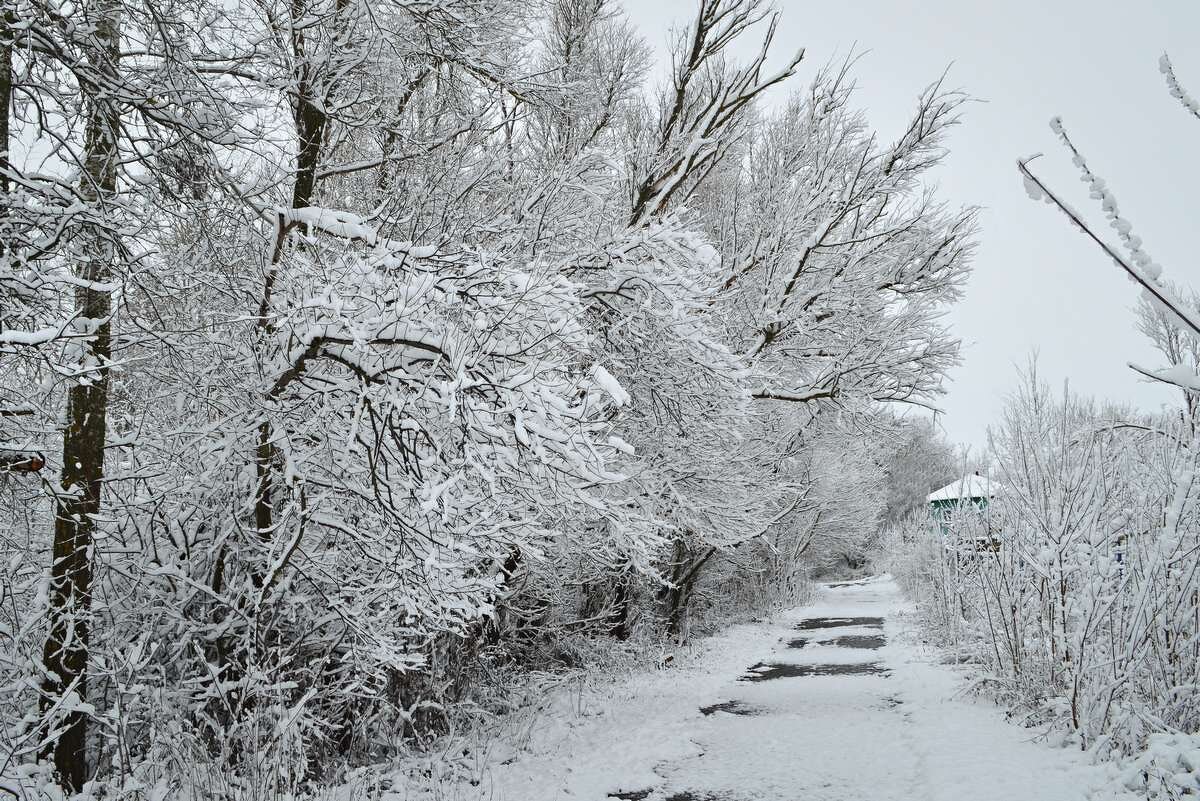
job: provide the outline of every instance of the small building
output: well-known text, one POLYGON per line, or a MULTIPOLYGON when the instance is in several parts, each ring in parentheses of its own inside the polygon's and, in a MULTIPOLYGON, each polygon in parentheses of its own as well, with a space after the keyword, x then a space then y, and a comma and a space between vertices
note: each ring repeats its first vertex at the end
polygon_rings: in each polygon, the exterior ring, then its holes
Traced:
MULTIPOLYGON (((927 500, 931 518, 943 535, 948 534, 950 518, 968 511, 973 511, 986 519, 989 506, 992 500, 1000 491, 999 485, 977 471, 966 475, 929 494, 927 500)), ((977 542, 976 546, 991 549, 998 547, 998 542, 993 538, 990 525, 986 525, 987 537, 980 538, 984 542, 977 542)))

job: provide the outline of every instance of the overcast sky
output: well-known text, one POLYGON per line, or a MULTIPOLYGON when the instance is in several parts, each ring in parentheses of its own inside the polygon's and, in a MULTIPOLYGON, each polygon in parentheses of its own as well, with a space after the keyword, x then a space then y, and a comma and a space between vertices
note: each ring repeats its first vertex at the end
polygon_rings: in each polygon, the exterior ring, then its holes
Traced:
MULTIPOLYGON (((1200 288, 1200 271, 1194 253, 1200 246, 1195 191, 1200 185, 1200 127, 1167 92, 1157 65, 1163 51, 1170 53, 1181 81, 1200 97, 1200 0, 1005 0, 842 0, 834 3, 781 0, 776 60, 802 46, 808 52, 796 81, 806 83, 819 65, 854 48, 868 52, 858 65, 859 104, 887 140, 899 134, 919 90, 950 66, 950 82, 979 99, 951 140, 952 154, 937 176, 949 201, 984 206, 982 239, 965 299, 951 314, 951 322, 964 342, 964 363, 953 372, 940 419, 950 439, 979 449, 1016 379, 1016 369, 1037 349, 1041 373, 1055 385, 1067 380, 1074 391, 1152 409, 1174 400, 1168 389, 1139 380, 1125 365, 1131 361, 1158 367, 1159 361, 1134 328, 1135 287, 1057 212, 1028 198, 1014 165, 1018 157, 1044 151, 1037 169, 1099 223, 1103 222, 1047 125, 1058 114, 1093 167, 1104 178, 1169 279, 1200 288)), ((693 15, 697 0, 624 1, 631 17, 661 56, 665 53, 669 28, 693 15)))

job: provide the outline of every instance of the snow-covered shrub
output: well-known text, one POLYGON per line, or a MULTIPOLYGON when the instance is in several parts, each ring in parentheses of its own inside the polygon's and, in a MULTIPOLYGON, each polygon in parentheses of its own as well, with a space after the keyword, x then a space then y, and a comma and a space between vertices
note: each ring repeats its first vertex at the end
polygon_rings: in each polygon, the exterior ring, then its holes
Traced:
MULTIPOLYGON (((904 549, 897 568, 906 586, 934 617, 953 621, 988 676, 1030 720, 1065 729, 1069 739, 1099 757, 1125 760, 1124 783, 1155 798, 1176 799, 1197 793, 1195 733, 1200 725, 1200 578, 1195 554, 1200 550, 1200 416, 1200 307, 1194 295, 1170 284, 1120 211, 1116 200, 1057 119, 1051 124, 1120 243, 1112 246, 1030 168, 1031 158, 1019 163, 1031 197, 1057 207, 1140 288, 1140 327, 1167 361, 1166 368, 1132 367, 1142 375, 1180 388, 1181 408, 1150 415, 1097 406, 1066 391, 1057 399, 1031 370, 990 435, 1000 490, 989 507, 989 521, 1000 542, 999 550, 974 552, 964 561, 958 543, 972 539, 971 520, 951 519, 942 548, 904 549)), ((1195 116, 1195 107, 1164 56, 1161 66, 1171 92, 1195 116)))
POLYGON ((1182 801, 1200 794, 1200 735, 1180 732, 1150 734, 1145 749, 1128 762, 1121 775, 1122 784, 1131 791, 1142 792, 1149 797, 1182 801))
POLYGON ((1200 678, 1196 652, 1197 578, 1186 566, 1189 553, 1200 544, 1200 497, 1190 479, 1194 455, 1176 445, 1189 428, 1176 418, 1139 419, 1111 410, 1100 411, 1069 394, 1057 401, 1033 375, 1010 401, 1002 424, 992 431, 997 483, 1002 487, 988 509, 989 526, 1001 545, 997 551, 968 547, 979 536, 977 515, 950 517, 946 532, 933 531, 925 537, 941 543, 910 550, 895 568, 902 581, 952 639, 980 661, 1008 700, 1073 733, 1082 747, 1100 747, 1127 755, 1138 753, 1147 734, 1160 726, 1186 731, 1197 724, 1195 699, 1176 690, 1200 678))

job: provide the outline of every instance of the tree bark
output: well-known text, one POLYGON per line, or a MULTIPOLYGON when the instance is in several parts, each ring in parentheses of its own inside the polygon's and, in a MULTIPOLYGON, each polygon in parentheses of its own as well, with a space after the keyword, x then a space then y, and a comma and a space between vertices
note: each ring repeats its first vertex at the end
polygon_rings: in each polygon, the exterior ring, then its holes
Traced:
POLYGON ((612 606, 607 619, 609 634, 619 640, 627 640, 631 635, 631 618, 633 599, 633 582, 630 565, 626 562, 619 570, 616 576, 612 606))
MULTIPOLYGON (((0 225, 7 214, 8 204, 9 180, 7 172, 9 163, 10 116, 12 95, 12 57, 15 16, 10 12, 0 13, 0 111, 0 187, 0 193, 5 196, 0 205, 0 225)), ((4 253, 5 243, 0 237, 0 256, 4 253)))
POLYGON ((10 139, 10 119, 13 87, 12 62, 16 17, 11 11, 0 13, 0 257, 4 256, 8 249, 8 240, 11 234, 8 226, 10 182, 8 172, 10 165, 9 155, 10 139))
MULTIPOLYGON (((317 171, 320 164, 328 119, 313 74, 314 68, 308 57, 306 39, 302 24, 307 11, 301 0, 293 0, 290 7, 292 18, 291 51, 297 65, 295 69, 296 91, 292 111, 298 142, 294 168, 294 178, 291 207, 295 209, 310 207, 316 186, 317 171)), ((275 462, 277 458, 273 428, 268 420, 258 426, 255 465, 257 485, 254 512, 255 526, 261 539, 268 542, 273 538, 275 462)), ((278 237, 267 277, 260 309, 259 331, 265 334, 272 329, 269 313, 278 261, 282 256, 286 231, 281 220, 278 237)), ((336 16, 340 17, 343 3, 338 1, 336 16)), ((255 584, 260 586, 260 578, 255 575, 255 584)))
POLYGON ((682 540, 677 540, 673 566, 672 587, 667 596, 667 635, 674 637, 680 634, 687 616, 688 608, 701 569, 717 551, 716 546, 710 546, 698 557, 685 546, 682 540))
MULTIPOLYGON (((91 338, 81 340, 85 372, 69 390, 63 443, 61 488, 57 490, 49 597, 49 630, 43 653, 44 675, 41 704, 45 713, 73 692, 80 702, 86 702, 89 629, 96 520, 101 508, 108 401, 111 296, 102 286, 111 279, 115 247, 101 236, 85 236, 86 250, 75 273, 88 284, 75 289, 76 324, 91 332, 91 338)), ((84 164, 80 193, 92 203, 105 204, 117 191, 119 109, 111 97, 93 96, 87 99, 84 164)), ((44 745, 43 758, 52 758, 64 791, 80 792, 89 774, 86 747, 89 716, 79 708, 67 708, 59 720, 49 725, 62 731, 44 745)), ((93 44, 88 58, 96 72, 116 82, 122 7, 118 0, 101 0, 93 8, 93 44)))

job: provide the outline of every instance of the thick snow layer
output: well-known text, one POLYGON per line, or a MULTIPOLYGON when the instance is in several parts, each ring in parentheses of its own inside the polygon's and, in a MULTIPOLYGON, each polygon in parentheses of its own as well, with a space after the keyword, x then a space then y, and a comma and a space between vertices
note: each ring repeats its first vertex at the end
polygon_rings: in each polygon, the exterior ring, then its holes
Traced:
POLYGON ((927 502, 943 500, 953 500, 969 498, 990 498, 997 494, 999 487, 987 478, 976 474, 968 474, 927 495, 927 502))
POLYGON ((393 798, 491 799, 495 801, 603 801, 614 796, 659 801, 684 798, 736 801, 1115 801, 1135 798, 1117 789, 1115 767, 1089 765, 1081 754, 1036 743, 1032 731, 1007 723, 997 707, 961 693, 963 677, 941 662, 939 652, 920 643, 907 608, 889 577, 825 588, 817 605, 792 611, 771 622, 740 626, 703 642, 703 651, 684 665, 636 676, 606 691, 581 690, 563 707, 532 722, 519 743, 506 734, 490 746, 492 762, 473 777, 476 783, 443 781, 427 796, 412 787, 396 788, 393 798), (747 667, 761 662, 798 666, 880 663, 877 675, 825 675, 746 682, 747 667), (800 631, 798 623, 820 617, 883 618, 882 628, 862 620, 800 631), (850 634, 886 637, 883 648, 846 648, 833 643, 850 634), (739 702, 728 711, 699 709, 724 702, 739 702))
POLYGON ((592 378, 611 398, 617 406, 627 405, 630 401, 630 396, 617 380, 602 366, 598 364, 593 366, 592 373, 592 378))

